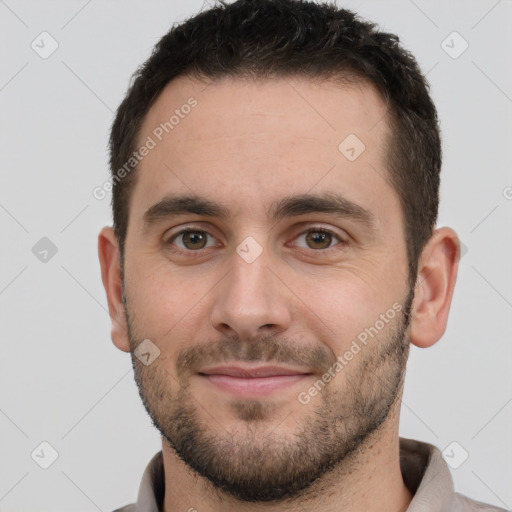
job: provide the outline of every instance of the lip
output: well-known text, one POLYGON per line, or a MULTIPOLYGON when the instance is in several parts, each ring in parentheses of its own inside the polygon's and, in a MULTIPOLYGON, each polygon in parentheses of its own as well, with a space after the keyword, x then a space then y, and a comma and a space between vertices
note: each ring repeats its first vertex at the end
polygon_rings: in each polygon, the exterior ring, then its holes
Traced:
POLYGON ((212 375, 224 375, 234 377, 247 378, 270 377, 280 376, 301 375, 309 374, 310 373, 303 370, 277 366, 246 367, 231 365, 227 365, 225 366, 219 366, 203 369, 199 374, 212 375))
POLYGON ((281 390, 303 380, 308 377, 312 373, 297 369, 275 366, 263 366, 250 368, 238 366, 216 366, 218 367, 207 368, 199 372, 199 376, 215 388, 242 397, 250 397, 266 395, 276 391, 281 390))

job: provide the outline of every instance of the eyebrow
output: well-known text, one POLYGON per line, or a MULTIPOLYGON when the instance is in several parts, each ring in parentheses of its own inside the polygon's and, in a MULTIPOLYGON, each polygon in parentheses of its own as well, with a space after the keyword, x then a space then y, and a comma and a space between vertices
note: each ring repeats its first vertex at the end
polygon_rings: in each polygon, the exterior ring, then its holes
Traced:
MULTIPOLYGON (((271 204, 266 213, 268 219, 276 222, 284 218, 316 213, 327 213, 358 222, 371 230, 376 230, 375 218, 372 212, 340 195, 328 192, 319 195, 306 194, 289 196, 271 204)), ((226 220, 234 216, 226 205, 214 202, 208 199, 194 195, 179 195, 177 196, 167 196, 149 208, 143 216, 144 230, 147 231, 152 226, 162 220, 185 214, 193 214, 226 220)))

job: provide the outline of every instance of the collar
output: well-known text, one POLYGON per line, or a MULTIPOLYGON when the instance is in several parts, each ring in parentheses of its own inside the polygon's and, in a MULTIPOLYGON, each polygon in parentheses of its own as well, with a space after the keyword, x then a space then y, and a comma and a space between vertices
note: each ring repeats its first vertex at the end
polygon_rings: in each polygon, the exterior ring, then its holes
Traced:
MULTIPOLYGON (((400 467, 404 483, 414 496, 406 512, 451 512, 477 510, 499 511, 504 509, 486 506, 454 492, 454 486, 449 468, 438 448, 428 443, 400 437, 399 441, 400 449, 400 467)), ((140 486, 137 501, 133 512, 160 512, 163 504, 165 485, 164 469, 162 451, 154 455, 144 472, 140 486)))

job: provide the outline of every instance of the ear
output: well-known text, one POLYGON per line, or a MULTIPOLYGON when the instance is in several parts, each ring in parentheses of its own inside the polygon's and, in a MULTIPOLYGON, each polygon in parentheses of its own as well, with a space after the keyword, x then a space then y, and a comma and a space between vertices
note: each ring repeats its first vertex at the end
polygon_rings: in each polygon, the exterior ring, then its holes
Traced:
POLYGON ((414 301, 411 316, 411 326, 410 337, 411 343, 421 348, 425 348, 433 345, 441 338, 445 331, 457 275, 460 252, 460 244, 457 234, 450 228, 444 227, 435 230, 432 236, 427 243, 419 259, 414 301))
POLYGON ((122 297, 123 296, 122 281, 119 260, 118 244, 114 231, 111 227, 104 227, 100 232, 98 238, 98 252, 101 269, 102 281, 107 295, 108 307, 112 324, 111 329, 111 335, 114 345, 119 349, 125 352, 130 352, 130 347, 127 328, 125 309, 122 297))

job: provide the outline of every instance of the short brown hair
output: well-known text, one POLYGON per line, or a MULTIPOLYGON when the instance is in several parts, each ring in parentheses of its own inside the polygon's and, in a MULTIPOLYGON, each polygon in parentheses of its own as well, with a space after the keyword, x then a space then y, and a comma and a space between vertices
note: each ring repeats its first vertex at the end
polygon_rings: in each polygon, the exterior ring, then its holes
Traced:
MULTIPOLYGON (((386 144, 386 163, 390 182, 398 194, 401 202, 409 267, 409 281, 415 283, 419 255, 433 232, 438 212, 441 157, 441 143, 436 109, 429 95, 429 86, 412 54, 400 46, 397 35, 379 31, 375 24, 360 19, 352 12, 334 5, 303 0, 238 0, 230 4, 222 0, 217 5, 175 26, 157 43, 151 56, 135 73, 130 87, 115 116, 110 137, 110 165, 113 178, 135 151, 137 139, 144 117, 166 85, 179 76, 188 75, 198 78, 214 79, 229 76, 264 78, 299 75, 314 78, 340 77, 341 80, 365 82, 375 85, 387 104, 387 120, 391 135, 386 144)), ((129 215, 129 198, 136 180, 135 169, 113 186, 112 205, 114 229, 118 240, 122 266, 129 215)))

